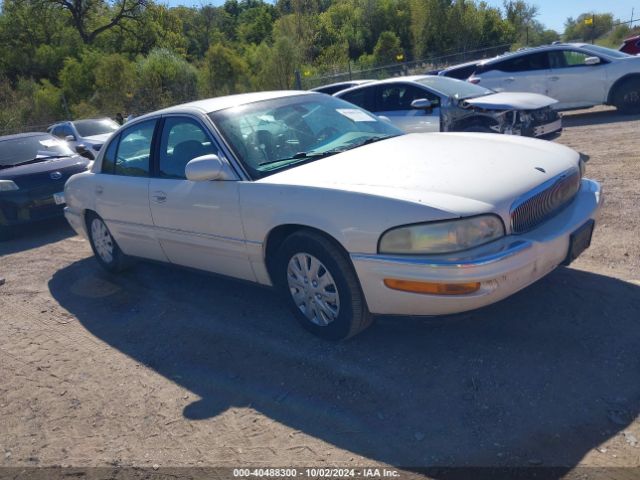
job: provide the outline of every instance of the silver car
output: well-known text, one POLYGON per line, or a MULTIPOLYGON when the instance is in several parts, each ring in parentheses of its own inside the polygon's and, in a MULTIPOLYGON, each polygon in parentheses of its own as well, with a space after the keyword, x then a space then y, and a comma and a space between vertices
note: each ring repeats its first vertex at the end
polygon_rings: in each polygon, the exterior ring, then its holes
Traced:
POLYGON ((540 94, 514 92, 510 93, 497 93, 489 89, 448 77, 428 75, 397 77, 352 88, 333 94, 390 121, 394 125, 407 133, 461 131, 512 134, 533 137, 546 137, 558 134, 562 128, 561 118, 552 108, 556 100, 540 94))
POLYGON ((100 118, 96 119, 86 119, 60 122, 52 125, 47 128, 47 132, 54 136, 67 141, 72 149, 78 153, 92 160, 96 158, 98 152, 102 146, 111 135, 119 126, 116 122, 109 118, 100 118))

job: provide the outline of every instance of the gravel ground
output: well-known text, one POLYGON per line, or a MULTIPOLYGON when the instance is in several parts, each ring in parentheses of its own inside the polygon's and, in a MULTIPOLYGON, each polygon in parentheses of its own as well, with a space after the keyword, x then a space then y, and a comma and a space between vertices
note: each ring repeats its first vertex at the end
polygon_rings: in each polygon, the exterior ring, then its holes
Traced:
POLYGON ((640 467, 640 228, 639 221, 640 117, 623 117, 605 108, 566 114, 564 134, 557 140, 590 156, 587 175, 603 182, 606 198, 591 248, 569 268, 562 268, 518 294, 486 309, 443 319, 380 318, 371 329, 347 343, 328 344, 303 332, 269 289, 156 264, 141 263, 121 276, 107 276, 91 257, 90 247, 61 221, 32 228, 14 240, 0 244, 0 276, 7 279, 0 289, 0 466, 262 466, 567 466, 640 467))

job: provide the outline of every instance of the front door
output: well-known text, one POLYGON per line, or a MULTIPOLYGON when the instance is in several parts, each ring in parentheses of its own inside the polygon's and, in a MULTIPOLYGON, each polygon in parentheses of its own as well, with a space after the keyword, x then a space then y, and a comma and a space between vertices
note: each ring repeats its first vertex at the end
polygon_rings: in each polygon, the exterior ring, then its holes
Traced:
POLYGON ((173 263, 250 280, 256 280, 248 258, 241 218, 237 180, 213 181, 188 181, 185 175, 186 164, 194 158, 208 154, 220 154, 215 142, 199 119, 186 116, 165 116, 157 156, 157 170, 150 181, 149 202, 157 236, 167 257, 173 263))
POLYGON ((136 124, 124 130, 107 145, 100 172, 96 174, 95 191, 95 204, 98 215, 103 219, 119 246, 125 254, 163 261, 167 261, 155 236, 148 197, 151 147, 157 120, 153 119, 136 124))
POLYGON ((549 96, 559 101, 557 108, 576 108, 592 106, 598 104, 605 103, 607 95, 605 65, 601 63, 593 65, 586 65, 585 60, 592 55, 575 50, 566 49, 549 52, 551 67, 551 73, 549 85, 549 96))
POLYGON ((376 115, 386 117, 396 126, 407 133, 436 132, 440 131, 440 111, 439 98, 424 89, 414 85, 398 83, 376 86, 376 115), (426 99, 435 102, 434 108, 428 111, 411 107, 411 103, 418 99, 426 99))

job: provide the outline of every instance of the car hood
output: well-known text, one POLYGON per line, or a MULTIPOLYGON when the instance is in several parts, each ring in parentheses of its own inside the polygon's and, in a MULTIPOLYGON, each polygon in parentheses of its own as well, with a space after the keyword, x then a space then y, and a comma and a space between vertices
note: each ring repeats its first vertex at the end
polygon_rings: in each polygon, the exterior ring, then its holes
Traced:
POLYGON ((258 182, 336 189, 381 196, 422 204, 458 215, 467 215, 488 212, 504 213, 517 198, 558 174, 578 168, 579 154, 569 148, 546 141, 514 136, 479 133, 419 133, 399 136, 367 145, 303 165, 263 178, 258 182))
POLYGON ((545 107, 558 103, 558 101, 550 97, 541 94, 520 92, 502 92, 474 98, 466 99, 462 103, 477 107, 487 109, 512 110, 533 110, 545 107))
POLYGON ((108 140, 112 134, 113 133, 105 133, 107 134, 94 135, 92 136, 82 137, 82 141, 99 144, 102 144, 108 140))
POLYGON ((21 187, 30 187, 48 183, 52 180, 50 174, 54 172, 59 172, 58 180, 64 180, 74 174, 87 170, 91 162, 85 158, 80 156, 74 155, 74 156, 55 159, 45 160, 41 162, 0 169, 0 179, 13 181, 21 187))

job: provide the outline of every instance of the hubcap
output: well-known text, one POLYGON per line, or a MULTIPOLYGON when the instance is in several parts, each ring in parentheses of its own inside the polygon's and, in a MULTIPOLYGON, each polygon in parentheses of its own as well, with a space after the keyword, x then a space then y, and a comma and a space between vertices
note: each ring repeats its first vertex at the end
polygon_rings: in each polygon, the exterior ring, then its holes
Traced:
POLYGON ((295 303, 302 313, 313 323, 320 326, 327 326, 336 319, 339 313, 339 296, 336 284, 329 270, 315 257, 307 253, 298 253, 291 257, 287 270, 287 280, 290 293, 295 303))
POLYGON ((106 263, 111 263, 113 260, 114 242, 106 226, 102 220, 95 218, 91 224, 91 232, 92 238, 96 251, 102 260, 106 263))

